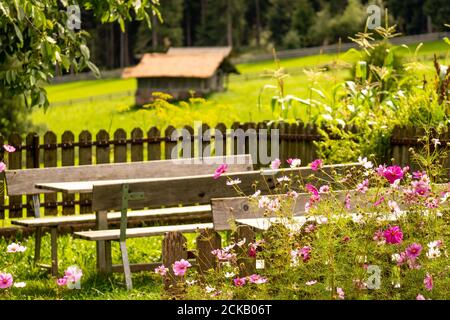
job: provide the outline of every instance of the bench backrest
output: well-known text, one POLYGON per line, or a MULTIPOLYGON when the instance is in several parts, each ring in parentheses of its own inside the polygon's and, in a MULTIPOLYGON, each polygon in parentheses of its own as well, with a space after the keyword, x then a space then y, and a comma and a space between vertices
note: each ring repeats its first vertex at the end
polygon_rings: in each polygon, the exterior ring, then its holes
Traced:
POLYGON ((179 159, 138 162, 91 165, 45 168, 14 170, 6 170, 7 191, 9 196, 20 195, 30 195, 44 193, 52 193, 52 191, 34 188, 36 183, 67 182, 71 182, 93 180, 110 180, 127 179, 176 177, 192 175, 208 174, 214 172, 219 163, 229 163, 228 172, 238 172, 252 170, 253 168, 250 155, 236 155, 232 156, 179 159))
MULTIPOLYGON (((135 199, 130 199, 128 206, 129 209, 135 209, 168 206, 201 204, 210 203, 212 198, 234 197, 238 194, 234 187, 226 184, 227 181, 239 179, 241 182, 237 186, 244 194, 249 195, 253 194, 256 189, 260 189, 262 194, 268 194, 275 188, 278 183, 277 178, 285 175, 289 176, 291 173, 295 175, 300 175, 304 181, 307 181, 313 172, 310 167, 302 167, 279 170, 264 170, 228 173, 223 175, 219 179, 214 179, 212 174, 170 178, 157 178, 142 182, 136 182, 127 184, 129 193, 138 193, 143 195, 135 199)), ((122 210, 122 204, 123 184, 114 184, 110 185, 95 185, 93 189, 93 197, 92 206, 93 210, 97 211, 122 210)), ((343 171, 356 164, 350 165, 342 165, 324 166, 323 172, 316 172, 314 176, 326 180, 331 171, 343 171)))

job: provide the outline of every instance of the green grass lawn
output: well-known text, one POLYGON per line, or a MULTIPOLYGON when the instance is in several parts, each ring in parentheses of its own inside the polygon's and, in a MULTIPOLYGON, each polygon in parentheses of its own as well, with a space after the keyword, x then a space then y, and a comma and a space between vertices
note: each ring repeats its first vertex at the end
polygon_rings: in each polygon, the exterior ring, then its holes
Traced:
MULTIPOLYGON (((95 99, 74 104, 63 103, 68 100, 135 90, 137 85, 135 79, 121 79, 82 81, 64 84, 52 85, 47 88, 50 102, 57 104, 48 108, 47 112, 41 109, 33 109, 32 114, 32 121, 37 131, 41 134, 47 130, 52 130, 59 136, 67 129, 77 134, 83 130, 89 130, 94 134, 101 129, 106 129, 112 135, 116 129, 122 128, 129 132, 136 127, 147 129, 153 126, 164 128, 169 124, 179 127, 186 125, 194 126, 194 121, 200 121, 213 126, 220 122, 224 122, 228 126, 235 121, 245 122, 250 121, 257 122, 263 120, 273 119, 278 116, 272 113, 270 106, 270 100, 274 92, 267 89, 262 95, 263 108, 259 109, 257 103, 260 90, 266 84, 275 84, 273 79, 258 77, 258 74, 270 69, 274 69, 273 61, 241 64, 237 66, 243 76, 231 76, 228 91, 211 94, 205 104, 195 104, 185 108, 160 108, 148 110, 130 108, 134 103, 134 97, 127 97, 95 99), (251 79, 245 80, 245 75, 252 75, 251 79)), ((309 81, 306 75, 297 68, 319 66, 337 59, 352 63, 358 58, 358 54, 354 52, 348 53, 319 55, 281 60, 281 65, 288 70, 295 70, 285 82, 287 93, 306 98, 308 94, 309 81)), ((428 60, 427 64, 431 66, 431 58, 433 53, 438 53, 441 58, 447 56, 449 47, 442 41, 435 41, 423 44, 419 54, 419 58, 428 60)), ((324 89, 349 76, 349 71, 342 71, 326 72, 325 76, 333 80, 321 79, 321 85, 324 89)), ((292 112, 291 117, 307 120, 304 106, 295 105, 292 112)), ((406 48, 398 48, 401 53, 407 56, 411 56, 416 46, 411 44, 409 53, 406 48)), ((443 58, 444 62, 448 62, 449 58, 443 58)))
MULTIPOLYGON (((116 273, 107 279, 97 276, 96 271, 96 247, 95 242, 75 239, 68 235, 60 236, 58 242, 59 276, 62 277, 66 268, 73 265, 79 266, 83 273, 81 284, 81 290, 74 290, 58 287, 55 278, 52 278, 46 270, 34 266, 33 262, 34 252, 34 237, 22 239, 17 235, 16 242, 22 240, 22 245, 28 247, 24 253, 6 253, 6 248, 11 242, 0 239, 0 272, 11 272, 14 282, 26 282, 26 287, 20 288, 0 289, 0 299, 62 299, 66 300, 75 299, 91 300, 96 299, 128 299, 132 300, 143 299, 162 299, 164 292, 162 279, 151 271, 133 273, 133 290, 127 291, 124 282, 124 274, 116 273), (14 270, 5 268, 5 264, 13 262, 14 270)), ((161 260, 161 251, 162 237, 150 237, 152 238, 131 239, 127 240, 128 251, 130 263, 144 263, 157 262, 161 260)), ((50 263, 50 238, 48 234, 43 238, 42 263, 50 263)), ((118 242, 112 242, 113 265, 121 263, 118 242)), ((188 242, 188 249, 194 249, 195 234, 186 235, 188 242)))

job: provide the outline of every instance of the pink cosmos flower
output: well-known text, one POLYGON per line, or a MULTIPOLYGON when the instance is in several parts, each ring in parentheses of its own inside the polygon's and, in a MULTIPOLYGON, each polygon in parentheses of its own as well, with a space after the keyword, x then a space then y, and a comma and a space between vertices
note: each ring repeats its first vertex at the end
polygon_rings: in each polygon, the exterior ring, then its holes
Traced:
POLYGON ((416 300, 426 300, 424 296, 420 294, 419 293, 416 297, 416 300))
POLYGON ((305 232, 308 233, 314 232, 315 228, 315 225, 314 224, 310 224, 305 227, 305 232))
POLYGON ((390 200, 388 202, 388 207, 390 208, 391 212, 398 214, 401 213, 401 210, 399 206, 396 201, 390 200))
POLYGON ((221 261, 228 261, 235 260, 236 256, 236 254, 232 253, 230 253, 226 250, 214 249, 216 250, 211 251, 211 253, 215 256, 221 261))
POLYGON ((414 243, 407 248, 405 252, 407 257, 410 259, 416 259, 420 254, 422 250, 422 246, 420 244, 414 243))
POLYGON ((431 191, 430 181, 427 175, 425 173, 421 178, 420 180, 414 181, 411 182, 411 185, 415 194, 422 197, 427 197, 431 191))
POLYGON ((324 185, 319 188, 319 193, 328 193, 330 190, 330 186, 328 185, 324 185))
POLYGON ((389 228, 384 231, 384 236, 386 240, 386 242, 392 244, 396 244, 401 243, 403 238, 403 234, 399 226, 394 226, 389 228))
POLYGON ((310 166, 313 171, 317 171, 319 169, 323 167, 323 161, 321 159, 317 159, 313 161, 310 165, 310 166))
POLYGON ((431 209, 440 207, 439 206, 439 199, 437 198, 432 197, 428 197, 425 201, 425 206, 431 209))
POLYGON ((228 170, 228 165, 226 164, 222 164, 217 168, 216 168, 213 178, 216 179, 217 179, 224 173, 228 170))
POLYGON ((19 243, 15 244, 14 242, 7 246, 7 252, 10 253, 23 252, 27 249, 19 243))
POLYGON ((375 206, 379 206, 385 199, 384 196, 382 196, 377 200, 375 201, 373 205, 375 206))
POLYGON ((291 168, 293 168, 300 167, 301 163, 301 160, 296 158, 289 158, 286 162, 289 164, 291 168))
POLYGON ((383 176, 388 180, 390 184, 393 184, 396 180, 404 178, 403 177, 404 173, 401 167, 399 166, 393 165, 395 166, 389 166, 380 170, 380 167, 378 170, 378 174, 382 173, 380 174, 383 176))
POLYGON ((258 284, 262 284, 267 282, 267 278, 261 276, 256 274, 253 274, 249 276, 248 279, 250 283, 258 284))
POLYGON ((67 277, 65 276, 62 278, 57 279, 57 285, 60 286, 65 286, 67 283, 67 277))
POLYGON ((373 240, 378 242, 380 241, 384 241, 384 235, 382 230, 378 230, 374 233, 373 240))
POLYGON ((316 196, 319 196, 319 193, 317 189, 312 185, 308 183, 308 184, 305 185, 306 190, 316 196))
POLYGON ((154 271, 155 273, 160 275, 162 276, 166 276, 166 275, 169 270, 168 268, 167 268, 163 265, 161 265, 154 269, 154 271))
POLYGON ((270 165, 271 169, 275 170, 278 169, 279 169, 279 168, 281 164, 281 163, 280 159, 276 158, 278 159, 273 160, 270 165))
POLYGON ((233 280, 235 285, 235 286, 240 287, 244 286, 246 284, 246 280, 243 276, 243 278, 238 278, 240 277, 236 278, 233 280))
POLYGON ((2 172, 6 170, 6 164, 5 163, 1 161, 0 164, 0 172, 2 172))
POLYGON ((344 204, 346 209, 350 209, 351 207, 351 197, 349 193, 347 193, 345 197, 345 199, 344 204))
POLYGON ((0 273, 0 289, 5 289, 11 287, 13 284, 13 278, 11 274, 7 273, 0 273))
POLYGON ((305 283, 307 286, 311 286, 317 283, 317 280, 312 280, 310 281, 309 281, 305 283))
POLYGON ((369 180, 367 179, 366 179, 361 182, 361 183, 357 185, 357 189, 355 189, 359 192, 365 194, 368 189, 369 184, 369 180))
POLYGON ((336 290, 339 299, 344 300, 345 298, 345 294, 342 288, 338 287, 337 286, 336 290))
POLYGON ((184 259, 179 260, 181 261, 176 261, 173 266, 173 270, 175 275, 178 276, 184 276, 188 268, 192 266, 189 262, 184 259))
POLYGON ((426 172, 425 171, 419 172, 421 171, 416 171, 412 173, 414 179, 421 179, 422 177, 422 176, 426 175, 426 172))
POLYGON ((433 280, 432 276, 428 273, 427 273, 424 279, 424 285, 426 289, 426 290, 431 291, 433 288, 433 280))
POLYGON ((292 190, 287 192, 287 196, 294 198, 292 199, 297 199, 298 197, 298 193, 296 191, 292 190))
POLYGON ((4 144, 3 146, 4 150, 8 152, 9 153, 15 152, 16 151, 15 147, 7 144, 4 144))
POLYGON ((67 268, 65 272, 65 278, 67 278, 67 281, 71 283, 75 283, 80 280, 83 274, 82 275, 82 270, 77 267, 78 266, 71 266, 67 268))
POLYGON ((248 255, 250 257, 256 257, 257 251, 257 247, 253 245, 251 245, 249 246, 248 255))

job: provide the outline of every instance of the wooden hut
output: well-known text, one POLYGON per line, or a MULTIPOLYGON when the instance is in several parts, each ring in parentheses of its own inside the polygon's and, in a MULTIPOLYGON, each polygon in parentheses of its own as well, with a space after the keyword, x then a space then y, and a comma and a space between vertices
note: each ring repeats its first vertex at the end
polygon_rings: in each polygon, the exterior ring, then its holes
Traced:
POLYGON ((124 69, 122 76, 124 78, 137 78, 136 104, 141 105, 152 101, 153 97, 152 92, 163 92, 171 95, 178 100, 190 97, 190 92, 195 90, 195 96, 204 96, 212 92, 223 91, 226 87, 226 78, 228 74, 233 72, 237 73, 236 69, 230 62, 228 58, 231 51, 231 47, 189 47, 187 48, 171 48, 165 53, 152 53, 144 54, 138 65, 124 69))

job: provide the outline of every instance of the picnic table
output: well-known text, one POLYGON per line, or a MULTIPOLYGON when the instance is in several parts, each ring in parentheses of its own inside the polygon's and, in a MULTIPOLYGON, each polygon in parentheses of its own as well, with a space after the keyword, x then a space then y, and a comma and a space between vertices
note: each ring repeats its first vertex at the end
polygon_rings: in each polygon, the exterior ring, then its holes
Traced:
MULTIPOLYGON (((35 184, 36 188, 69 194, 82 193, 92 193, 95 185, 112 185, 116 184, 120 185, 126 183, 154 181, 156 179, 148 178, 146 179, 131 179, 109 180, 102 180, 80 181, 72 182, 50 183, 39 183, 35 184)), ((98 230, 104 230, 108 228, 108 211, 96 211, 95 214, 96 225, 98 230)), ((97 263, 101 263, 107 260, 108 251, 105 241, 97 241, 97 263)), ((58 255, 53 250, 57 251, 55 243, 52 249, 52 257, 56 257, 58 255)), ((52 258, 52 260, 53 269, 57 269, 57 260, 52 258)), ((19 220, 17 224, 21 224, 19 220)), ((56 242, 56 235, 55 237, 54 236, 56 242)))

